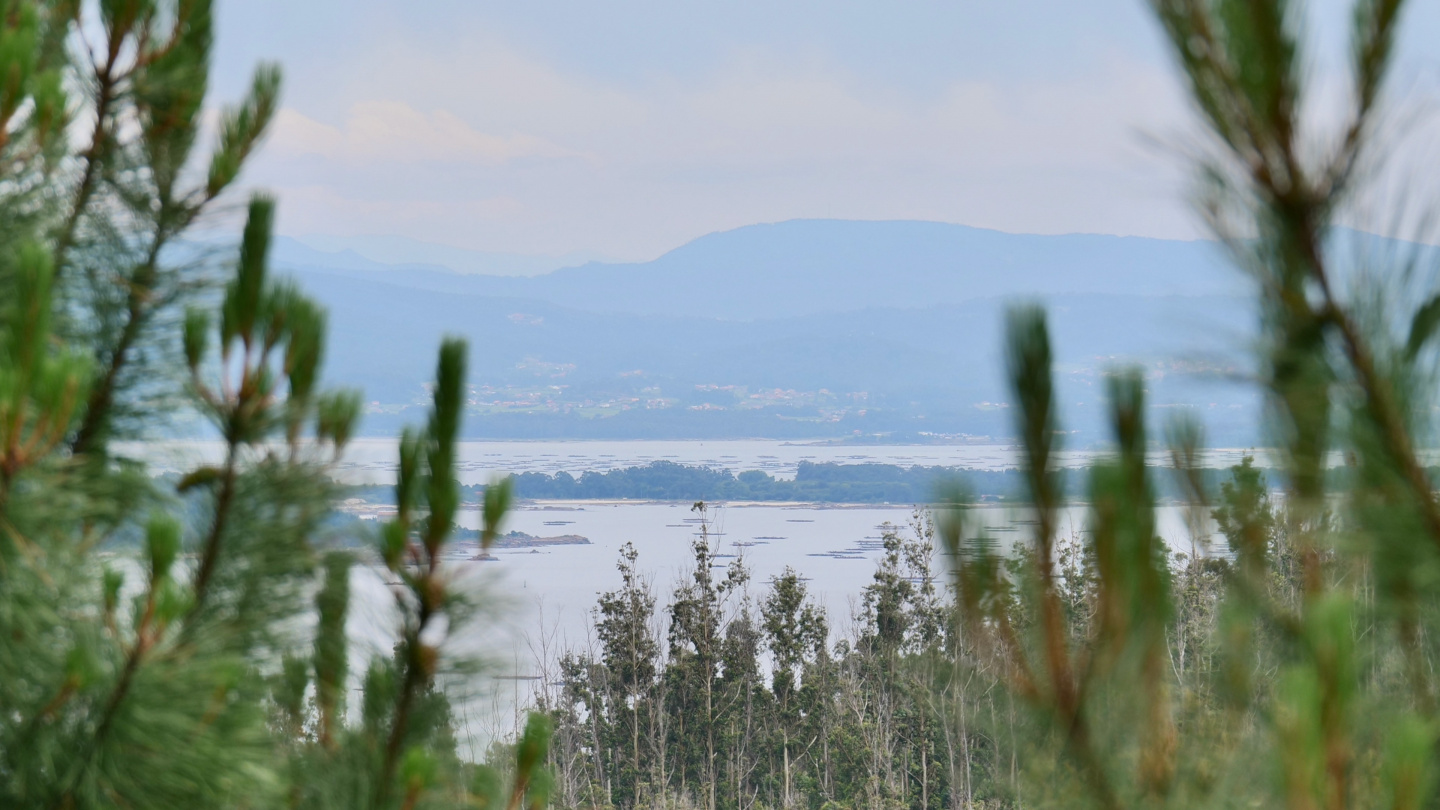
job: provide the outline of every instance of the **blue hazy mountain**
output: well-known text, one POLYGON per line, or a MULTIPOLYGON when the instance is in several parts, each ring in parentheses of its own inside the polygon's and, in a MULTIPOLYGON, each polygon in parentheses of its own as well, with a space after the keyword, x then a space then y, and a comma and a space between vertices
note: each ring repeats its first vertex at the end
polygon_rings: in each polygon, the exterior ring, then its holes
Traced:
POLYGON ((879 307, 921 307, 986 298, 1079 293, 1142 295, 1225 295, 1239 292, 1239 274, 1228 268, 1213 243, 1094 235, 1019 235, 944 223, 897 221, 798 220, 740 228, 701 237, 646 263, 587 263, 528 278, 463 274, 438 265, 386 265, 350 252, 328 254, 289 242, 276 262, 282 266, 321 268, 413 288, 540 301, 596 312, 655 315, 682 315, 733 320, 769 319, 879 307))
POLYGON ((530 278, 469 275, 438 265, 387 265, 350 252, 326 252, 288 241, 277 244, 275 259, 331 309, 327 377, 363 387, 374 406, 366 429, 386 431, 414 415, 432 371, 427 362, 444 333, 469 337, 476 407, 466 424, 470 435, 501 437, 671 437, 973 434, 1003 437, 1010 430, 1002 372, 1001 333, 1005 307, 1017 298, 1041 300, 1050 308, 1066 422, 1088 442, 1101 436, 1104 375, 1123 363, 1140 363, 1151 380, 1151 401, 1163 407, 1201 406, 1214 429, 1242 436, 1255 409, 1239 385, 1253 320, 1238 272, 1226 267, 1210 243, 1094 236, 1028 236, 932 223, 797 221, 737 229, 696 240, 649 263, 591 263, 530 278))
POLYGON ((1085 235, 1041 236, 1011 234, 944 223, 897 221, 800 220, 746 227, 701 237, 648 263, 590 265, 563 269, 516 286, 523 296, 602 311, 654 314, 683 312, 726 319, 781 318, 820 312, 841 312, 869 307, 920 307, 988 298, 1038 294, 1102 293, 1140 295, 1215 295, 1235 292, 1235 279, 1211 243, 1085 235))

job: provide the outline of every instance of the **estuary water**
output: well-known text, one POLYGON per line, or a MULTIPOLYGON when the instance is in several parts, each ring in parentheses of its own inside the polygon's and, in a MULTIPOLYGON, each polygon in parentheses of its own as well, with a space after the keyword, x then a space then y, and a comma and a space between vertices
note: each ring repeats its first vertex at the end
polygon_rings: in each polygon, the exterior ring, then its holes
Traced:
MULTIPOLYGON (((459 585, 481 609, 480 618, 451 640, 449 649, 484 656, 496 678, 467 682, 465 694, 454 694, 456 710, 462 715, 469 745, 482 747, 488 740, 514 733, 533 691, 554 679, 546 664, 565 651, 593 650, 593 610, 599 595, 622 585, 616 564, 625 543, 635 545, 638 567, 653 588, 661 621, 672 590, 694 571, 693 543, 701 529, 688 503, 546 502, 520 505, 507 518, 506 527, 539 536, 577 534, 589 538, 589 544, 493 551, 491 561, 451 560, 459 585)), ((731 566, 742 565, 750 573, 745 593, 734 595, 727 609, 737 610, 740 598, 762 599, 772 579, 791 567, 805 578, 810 595, 826 610, 834 641, 851 634, 863 593, 884 553, 881 538, 888 529, 912 536, 912 507, 842 507, 799 504, 731 504, 707 508, 708 534, 719 554, 714 575, 723 576, 731 566)), ((393 642, 393 601, 378 571, 358 567, 352 580, 353 604, 349 630, 356 654, 385 654, 393 642)), ((968 510, 968 537, 989 536, 1002 550, 1030 540, 1034 527, 1026 512, 1009 507, 985 506, 968 510)), ((1158 509, 1159 532, 1173 548, 1189 551, 1185 509, 1166 505, 1158 509)), ((1063 538, 1076 537, 1085 531, 1085 509, 1077 506, 1063 511, 1058 532, 1063 538)), ((950 561, 937 549, 933 562, 935 576, 945 578, 950 561)), ((479 514, 471 510, 460 517, 463 525, 478 526, 479 514)))
MULTIPOLYGON (((585 643, 589 616, 597 595, 619 585, 616 561, 625 542, 635 544, 640 565, 662 597, 694 562, 691 547, 699 519, 686 503, 608 502, 523 502, 508 516, 506 527, 537 536, 582 535, 590 544, 495 551, 493 562, 454 561, 488 604, 506 604, 489 627, 503 627, 526 647, 543 634, 548 645, 570 646, 585 643)), ((759 469, 780 477, 792 477, 801 462, 941 466, 996 470, 1017 466, 1017 449, 1004 445, 839 445, 760 440, 719 441, 462 441, 458 458, 464 483, 484 483, 506 473, 602 471, 662 461, 739 471, 759 469)), ((742 561, 751 574, 750 588, 756 595, 788 566, 809 579, 809 589, 830 613, 832 627, 841 628, 854 611, 882 553, 880 538, 886 524, 904 528, 912 518, 914 505, 766 504, 715 504, 710 529, 724 565, 742 561)), ((344 480, 357 483, 393 483, 396 442, 386 438, 353 441, 337 468, 344 480)), ((220 460, 223 449, 219 442, 171 441, 128 445, 124 450, 148 461, 158 470, 179 472, 220 460)), ((976 526, 1003 546, 1029 537, 1028 516, 1006 506, 971 509, 976 526)), ((1161 507, 1160 532, 1177 549, 1191 546, 1182 508, 1161 507)), ((1086 528, 1083 508, 1067 510, 1059 530, 1064 534, 1080 533, 1086 528)), ((1245 450, 1217 450, 1205 459, 1211 467, 1236 463, 1245 450)), ((1062 456, 1068 466, 1086 465, 1098 455, 1092 451, 1069 451, 1062 456)), ((463 525, 478 526, 478 513, 470 511, 460 517, 463 525)))
MULTIPOLYGON (((589 543, 493 551, 494 560, 472 561, 473 550, 451 559, 457 583, 480 609, 478 619, 452 639, 453 648, 487 657, 497 675, 483 691, 457 697, 472 743, 509 732, 531 689, 545 681, 544 663, 563 651, 590 646, 592 614, 598 595, 621 585, 616 563, 626 542, 636 546, 639 568, 652 584, 661 614, 675 585, 692 572, 699 517, 688 504, 629 501, 521 502, 507 517, 505 528, 541 537, 580 535, 589 543)), ((835 639, 848 633, 883 552, 881 537, 889 527, 910 534, 914 505, 712 504, 707 515, 709 535, 719 554, 717 567, 744 566, 749 573, 748 596, 762 598, 771 580, 791 567, 803 576, 812 595, 826 610, 835 639)), ((739 471, 759 469, 778 477, 792 477, 800 462, 870 463, 1000 469, 1017 466, 1016 449, 999 445, 828 445, 755 440, 749 441, 463 442, 459 453, 464 483, 483 483, 505 473, 602 471, 662 461, 739 471)), ((388 654, 394 638, 394 601, 381 571, 360 566, 355 571, 349 633, 354 641, 352 671, 361 672, 369 655, 388 654)), ((155 470, 179 472, 219 460, 223 449, 218 442, 176 441, 129 445, 128 454, 149 460, 155 470)), ((391 484, 396 447, 393 440, 358 440, 337 467, 342 478, 353 483, 391 484)), ((970 510, 968 536, 987 536, 1003 549, 1031 539, 1031 516, 1010 506, 982 506, 970 510)), ((1191 549, 1185 509, 1167 505, 1158 510, 1160 535, 1176 550, 1191 549)), ((1063 512, 1058 533, 1069 538, 1085 532, 1086 510, 1076 506, 1063 512)), ((1244 451, 1226 450, 1209 454, 1210 467, 1236 463, 1244 451)), ((1085 466, 1097 454, 1076 450, 1063 456, 1067 466, 1085 466)), ((478 528, 479 514, 472 510, 460 515, 461 525, 478 528)), ((933 571, 943 578, 949 562, 937 551, 933 571)))
MULTIPOLYGON (((631 542, 638 553, 638 567, 651 580, 663 606, 673 586, 689 576, 694 566, 693 543, 700 533, 698 515, 686 503, 546 502, 521 506, 508 517, 506 527, 542 537, 576 533, 590 539, 590 544, 493 551, 494 561, 455 563, 473 570, 475 583, 484 583, 486 593, 512 603, 510 624, 523 635, 547 634, 546 644, 568 646, 587 643, 589 617, 598 595, 622 584, 616 565, 623 545, 631 542)), ((869 584, 884 553, 881 539, 887 530, 914 537, 915 509, 907 507, 841 507, 808 505, 736 504, 708 508, 708 539, 719 555, 716 566, 743 565, 750 575, 748 588, 752 596, 761 597, 772 580, 790 567, 807 579, 808 590, 827 611, 832 627, 842 631, 858 608, 863 589, 869 584)), ((1027 511, 990 505, 967 510, 967 537, 988 536, 1003 550, 1031 539, 1034 526, 1027 511)), ((1189 551, 1190 539, 1183 507, 1160 507, 1158 514, 1160 534, 1177 550, 1189 551)), ((1077 537, 1087 529, 1085 509, 1077 507, 1063 511, 1058 531, 1062 537, 1077 537)), ((937 576, 945 577, 949 563, 937 548, 933 566, 937 576)), ((478 512, 467 512, 462 521, 478 526, 478 512)))
MULTIPOLYGON (((905 466, 937 466, 989 470, 1015 468, 1020 462, 1015 446, 991 444, 863 445, 792 442, 771 440, 654 441, 460 441, 457 458, 463 484, 480 484, 507 473, 540 472, 548 474, 564 471, 576 476, 588 471, 604 471, 664 461, 731 471, 761 470, 777 478, 793 478, 800 462, 849 464, 878 463, 905 466)), ((397 453, 396 439, 354 439, 336 468, 347 482, 381 484, 393 482, 397 453)), ((161 470, 181 471, 200 463, 216 463, 223 457, 223 446, 217 441, 177 440, 121 444, 119 451, 145 459, 161 470)), ((1251 450, 1217 448, 1206 453, 1207 466, 1230 466, 1251 450)), ((1060 465, 1071 467, 1086 466, 1099 454, 1093 450, 1071 450, 1058 453, 1060 465)), ((1151 464, 1161 465, 1169 463, 1164 453, 1152 453, 1151 464)))

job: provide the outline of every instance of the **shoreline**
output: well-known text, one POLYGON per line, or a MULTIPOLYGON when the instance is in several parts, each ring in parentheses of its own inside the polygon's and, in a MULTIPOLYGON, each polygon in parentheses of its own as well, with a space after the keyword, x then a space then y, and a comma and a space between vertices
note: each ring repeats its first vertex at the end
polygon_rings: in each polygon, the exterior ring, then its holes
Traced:
MULTIPOLYGON (((762 501, 707 501, 708 508, 772 508, 790 510, 837 511, 854 510, 878 510, 911 511, 932 507, 936 504, 919 504, 862 502, 762 501)), ((689 507, 696 502, 690 500, 636 499, 535 499, 531 500, 517 500, 512 504, 511 511, 558 512, 584 511, 586 507, 609 508, 628 506, 656 506, 689 507)), ((394 504, 381 504, 366 502, 353 504, 342 502, 335 510, 369 519, 393 515, 396 508, 394 504)), ((966 509, 976 510, 1021 509, 1028 508, 1029 504, 1014 502, 980 502, 966 505, 966 509)), ((1182 507, 1197 505, 1188 502, 1157 499, 1155 507, 1182 507)), ((459 512, 474 513, 481 511, 481 504, 465 503, 458 507, 459 512)), ((1071 499, 1064 504, 1069 507, 1089 507, 1090 501, 1071 499)))

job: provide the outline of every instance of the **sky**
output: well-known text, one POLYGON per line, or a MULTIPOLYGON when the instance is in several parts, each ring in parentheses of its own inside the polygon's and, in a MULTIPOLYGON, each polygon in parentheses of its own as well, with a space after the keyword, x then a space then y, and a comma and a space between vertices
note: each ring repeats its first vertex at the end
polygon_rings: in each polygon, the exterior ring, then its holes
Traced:
MULTIPOLYGON (((1188 201, 1185 147, 1196 139, 1193 117, 1144 0, 525 0, 220 0, 213 101, 220 105, 241 95, 258 60, 277 60, 285 70, 284 105, 245 181, 279 195, 281 231, 291 235, 400 236, 476 250, 542 255, 580 253, 642 261, 712 231, 795 218, 924 219, 1028 233, 1098 233, 1179 238, 1201 237, 1188 201)), ((1440 97, 1440 3, 1412 1, 1394 87, 1398 102, 1425 111, 1440 97)), ((1311 65, 1322 86, 1333 84, 1343 47, 1345 2, 1317 0, 1306 5, 1306 28, 1316 43, 1311 65)))

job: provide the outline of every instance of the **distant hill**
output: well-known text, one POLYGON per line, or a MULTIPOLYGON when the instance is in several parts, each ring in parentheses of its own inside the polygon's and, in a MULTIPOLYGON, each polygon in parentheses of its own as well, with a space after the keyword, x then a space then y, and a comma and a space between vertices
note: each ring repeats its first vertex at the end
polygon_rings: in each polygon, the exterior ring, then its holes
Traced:
POLYGON ((1227 295, 1241 291, 1239 274, 1227 267, 1213 243, 1092 235, 1039 236, 1011 234, 944 223, 897 221, 798 220, 745 227, 704 236, 648 262, 623 264, 589 263, 527 278, 460 274, 438 265, 387 265, 365 259, 352 251, 327 262, 323 254, 298 243, 287 245, 276 262, 284 267, 319 268, 412 288, 539 301, 596 312, 654 315, 681 315, 732 320, 772 319, 879 307, 922 307, 996 297, 1080 293, 1143 295, 1227 295))
MULTIPOLYGON (((1000 365, 1004 300, 987 299, 915 309, 881 308, 746 322, 697 317, 598 313, 536 301, 418 290, 309 269, 297 275, 329 307, 332 339, 327 359, 327 377, 363 387, 371 401, 401 405, 423 402, 433 351, 443 334, 464 334, 471 342, 471 380, 495 390, 486 401, 533 403, 492 408, 467 420, 470 435, 503 438, 583 437, 668 438, 770 436, 786 438, 922 431, 1000 435, 1008 431, 1008 413, 985 405, 1006 400, 1000 365)), ((1065 409, 1079 427, 1094 428, 1100 377, 1107 368, 1125 360, 1143 362, 1157 373, 1155 396, 1171 401, 1212 400, 1217 374, 1236 363, 1252 318, 1242 300, 1220 296, 1067 295, 1049 297, 1063 389, 1075 395, 1065 409), (1207 372, 1196 377, 1176 372, 1178 362, 1207 372)), ((418 415, 418 408, 370 416, 367 427, 380 431, 418 415)))
POLYGON ((741 228, 702 237, 647 263, 589 263, 530 277, 466 274, 440 264, 386 264, 352 250, 327 251, 293 240, 278 240, 272 262, 301 281, 331 310, 327 378, 363 388, 370 403, 364 430, 385 433, 420 417, 435 348, 445 333, 470 338, 473 391, 467 435, 498 438, 829 438, 874 436, 931 441, 938 436, 1003 441, 1011 431, 1000 341, 1005 307, 1015 300, 1042 300, 1052 314, 1063 417, 1081 445, 1104 439, 1104 376, 1115 366, 1134 363, 1145 368, 1158 417, 1171 408, 1198 408, 1216 435, 1234 444, 1252 441, 1256 412, 1253 392, 1243 385, 1254 319, 1242 274, 1226 265, 1213 243, 1086 235, 1020 235, 939 223, 804 220, 741 228))
POLYGON ((593 265, 558 270, 514 287, 516 294, 595 310, 641 314, 682 313, 726 319, 776 318, 877 307, 921 307, 991 298, 1043 294, 1214 295, 1238 292, 1237 280, 1211 243, 1090 235, 1043 236, 1011 234, 944 223, 897 221, 796 220, 774 224, 755 225, 701 237, 648 263, 593 265))

